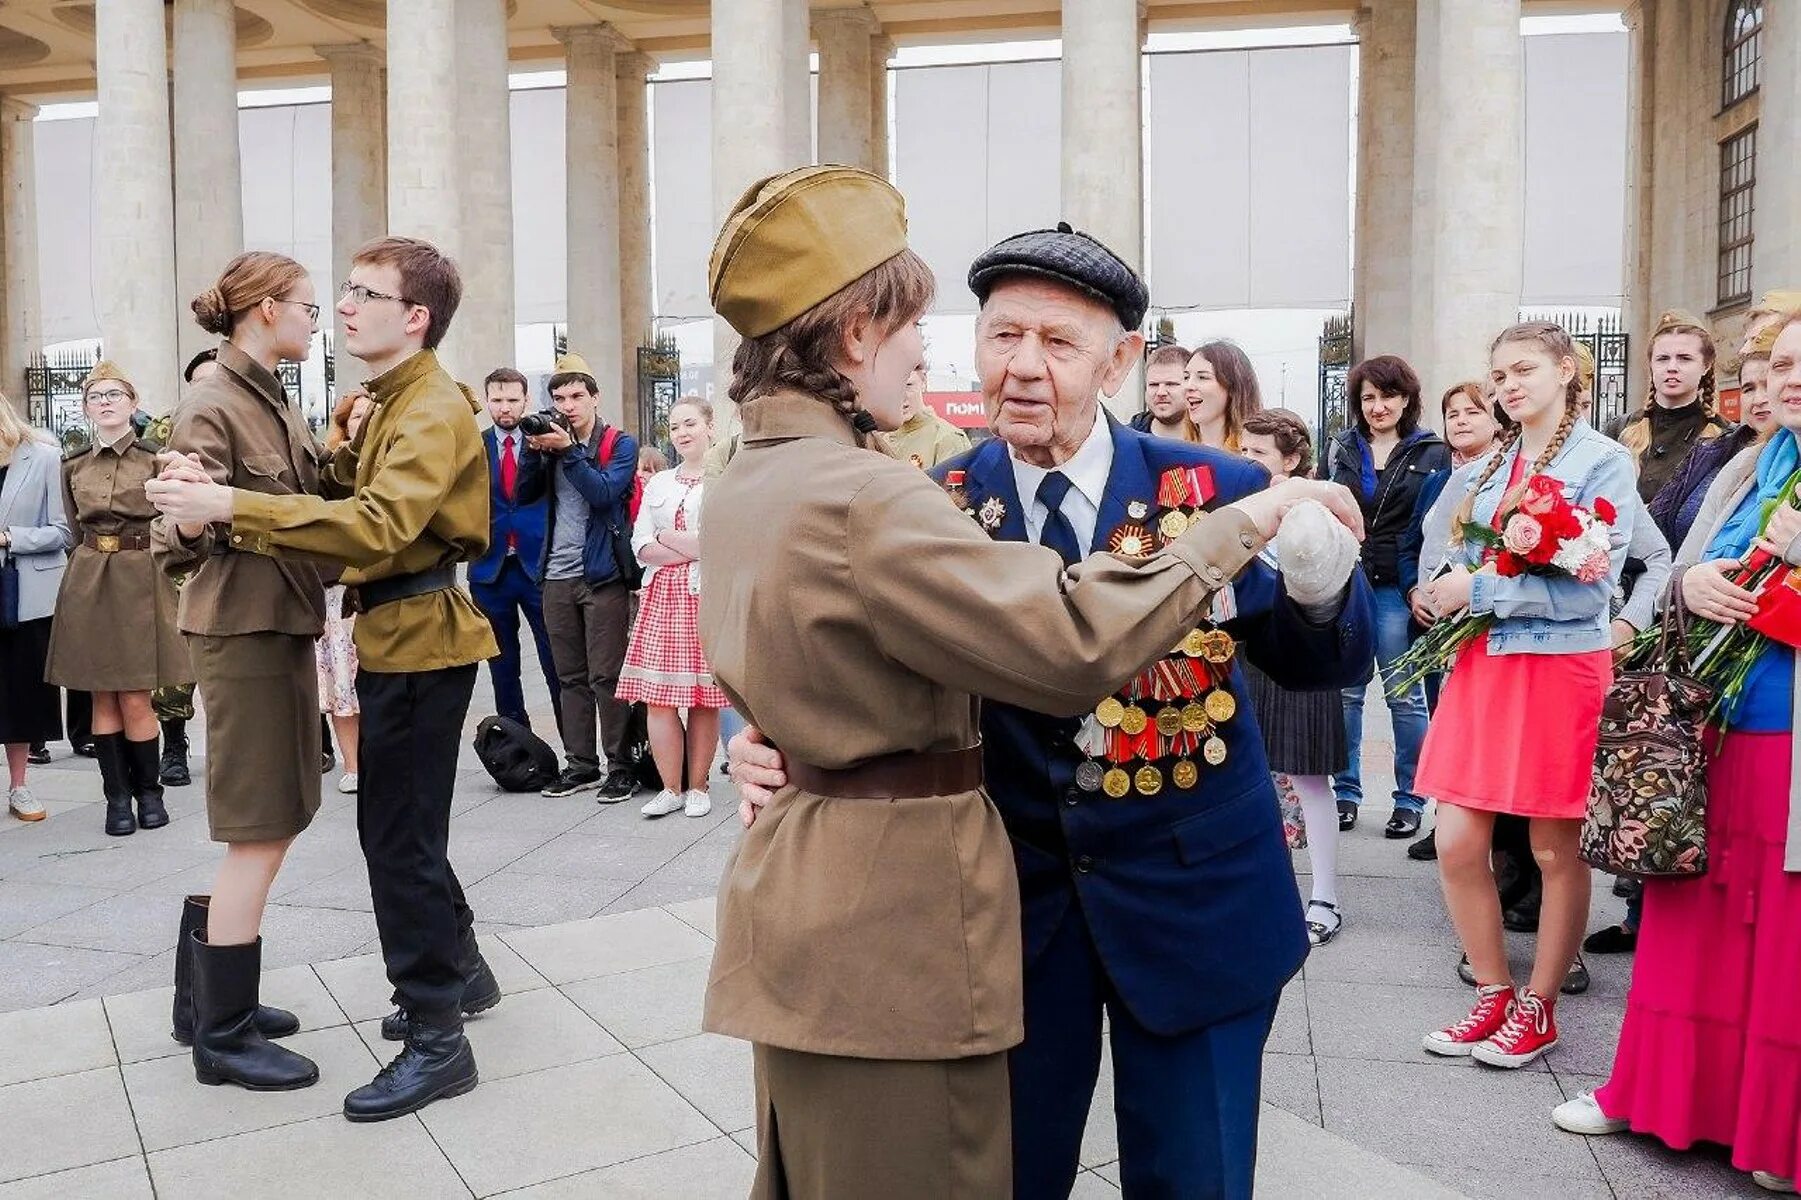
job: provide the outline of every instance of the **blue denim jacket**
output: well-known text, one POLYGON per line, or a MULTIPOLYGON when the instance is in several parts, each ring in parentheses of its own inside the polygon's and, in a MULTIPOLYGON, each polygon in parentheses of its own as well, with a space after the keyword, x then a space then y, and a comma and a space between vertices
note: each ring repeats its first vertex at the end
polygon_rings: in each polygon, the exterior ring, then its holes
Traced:
MULTIPOLYGON (((1632 458, 1623 447, 1580 421, 1545 472, 1565 483, 1565 495, 1585 506, 1602 497, 1614 503, 1619 513, 1612 529, 1610 577, 1589 585, 1567 576, 1521 576, 1505 579, 1490 573, 1477 574, 1472 584, 1471 611, 1493 614, 1497 619, 1489 634, 1489 654, 1565 654, 1610 649, 1610 602, 1618 586, 1639 505, 1631 502, 1636 492, 1636 474, 1632 458)), ((1492 523, 1518 455, 1518 443, 1477 494, 1472 520, 1492 523)), ((1466 541, 1455 559, 1473 568, 1480 562, 1480 548, 1466 541)), ((1464 479, 1464 496, 1483 472, 1472 469, 1464 479)))

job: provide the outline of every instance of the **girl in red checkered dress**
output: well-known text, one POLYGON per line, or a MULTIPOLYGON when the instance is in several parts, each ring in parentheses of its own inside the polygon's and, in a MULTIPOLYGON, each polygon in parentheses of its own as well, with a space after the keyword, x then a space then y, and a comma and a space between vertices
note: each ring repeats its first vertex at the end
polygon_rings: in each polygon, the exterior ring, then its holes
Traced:
POLYGON ((703 655, 697 628, 700 576, 698 529, 703 487, 703 459, 712 441, 712 409, 704 400, 688 396, 671 408, 668 432, 681 461, 674 469, 656 473, 646 483, 633 530, 633 548, 647 571, 616 696, 623 701, 645 703, 650 747, 665 787, 640 810, 648 818, 682 811, 692 818, 709 814, 708 778, 719 729, 719 711, 728 703, 703 655), (682 709, 688 710, 684 729, 682 709))

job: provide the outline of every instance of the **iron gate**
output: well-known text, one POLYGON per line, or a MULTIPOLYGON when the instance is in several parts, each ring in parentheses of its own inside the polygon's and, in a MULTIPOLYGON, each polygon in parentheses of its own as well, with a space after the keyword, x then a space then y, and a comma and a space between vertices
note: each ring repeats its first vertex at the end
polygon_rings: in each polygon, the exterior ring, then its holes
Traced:
POLYGON ((1331 439, 1344 429, 1350 419, 1348 405, 1348 374, 1351 366, 1354 312, 1329 316, 1324 322, 1319 340, 1319 398, 1318 427, 1321 431, 1318 441, 1321 452, 1331 439))
POLYGON ((653 346, 642 346, 637 349, 638 404, 638 437, 642 446, 656 446, 673 465, 678 460, 669 439, 668 422, 669 414, 681 393, 680 355, 673 337, 660 335, 653 346))

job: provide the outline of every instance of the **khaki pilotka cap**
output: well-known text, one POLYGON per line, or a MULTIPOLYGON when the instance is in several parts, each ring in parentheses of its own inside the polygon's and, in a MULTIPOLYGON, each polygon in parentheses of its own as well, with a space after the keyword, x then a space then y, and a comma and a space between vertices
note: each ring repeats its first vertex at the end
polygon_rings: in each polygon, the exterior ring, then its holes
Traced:
POLYGON ((734 206, 716 240, 709 266, 709 298, 716 312, 745 338, 756 338, 775 331, 907 249, 904 198, 889 182, 871 173, 847 166, 817 165, 789 171, 754 183, 734 206))

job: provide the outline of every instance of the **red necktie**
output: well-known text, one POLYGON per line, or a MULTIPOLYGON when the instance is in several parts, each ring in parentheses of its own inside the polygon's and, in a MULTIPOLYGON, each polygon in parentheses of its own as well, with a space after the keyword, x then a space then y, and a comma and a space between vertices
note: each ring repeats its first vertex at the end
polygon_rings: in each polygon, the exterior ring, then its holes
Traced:
MULTIPOLYGON (((504 498, 510 503, 515 499, 517 465, 512 436, 504 437, 501 461, 501 484, 504 498)), ((507 543, 509 551, 516 550, 517 533, 509 530, 507 543)))

